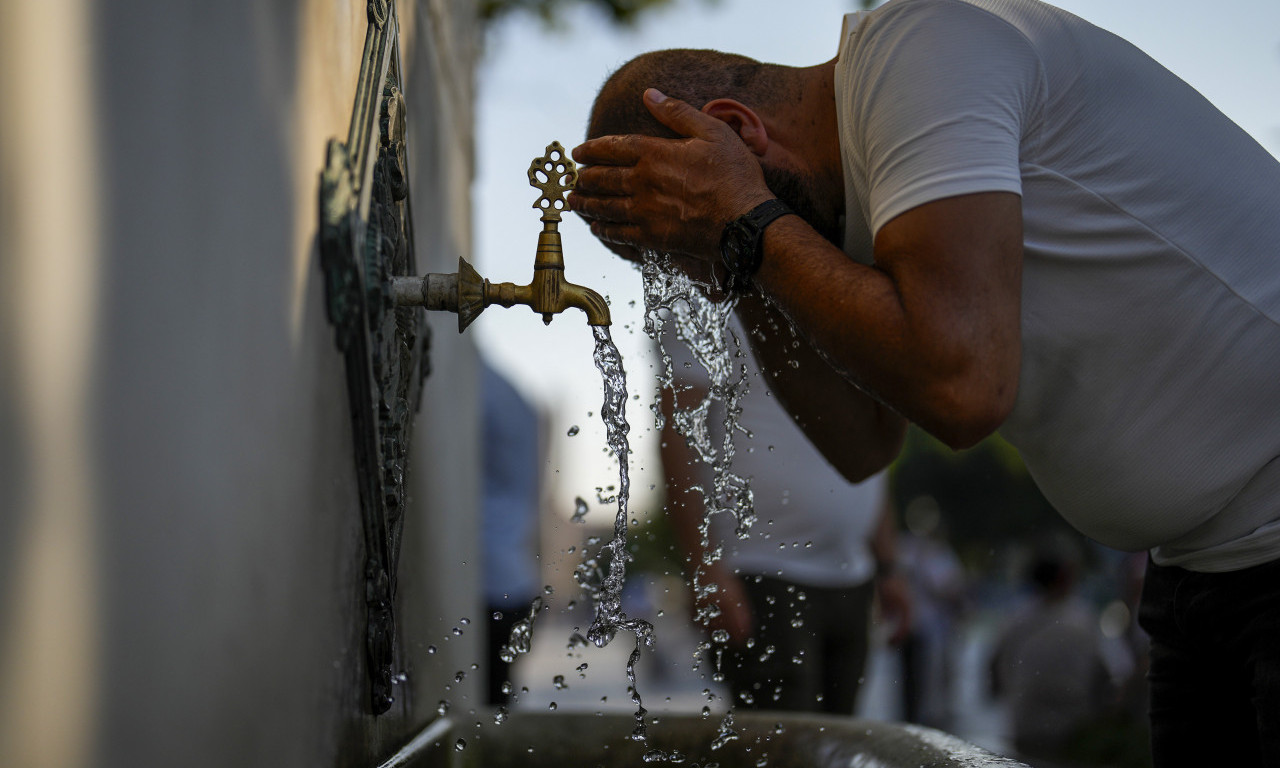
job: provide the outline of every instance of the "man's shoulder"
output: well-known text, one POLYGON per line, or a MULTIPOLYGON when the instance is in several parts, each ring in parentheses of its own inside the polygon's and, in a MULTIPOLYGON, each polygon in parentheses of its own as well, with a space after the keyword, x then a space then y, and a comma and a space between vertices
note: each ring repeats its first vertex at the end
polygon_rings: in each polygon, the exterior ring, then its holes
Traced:
POLYGON ((1060 11, 1032 0, 994 3, 987 0, 891 0, 876 9, 847 16, 844 23, 844 34, 840 57, 848 73, 859 72, 871 78, 904 61, 927 61, 931 66, 941 59, 982 60, 1002 60, 1010 57, 1033 60, 1034 39, 1041 37, 1038 31, 1060 11))

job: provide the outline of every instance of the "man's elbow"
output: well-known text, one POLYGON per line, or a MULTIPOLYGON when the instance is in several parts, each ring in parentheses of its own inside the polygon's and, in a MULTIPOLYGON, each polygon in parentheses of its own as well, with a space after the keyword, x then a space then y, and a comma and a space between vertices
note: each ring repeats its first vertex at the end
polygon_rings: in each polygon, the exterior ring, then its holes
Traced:
POLYGON ((876 434, 872 440, 863 443, 855 450, 848 450, 841 453, 839 459, 831 464, 845 480, 851 483, 859 483, 884 470, 898 457, 905 441, 906 421, 896 414, 882 408, 880 418, 881 422, 875 430, 876 434))
POLYGON ((920 425, 953 450, 962 450, 972 447, 996 431, 1004 422, 1012 411, 1016 395, 1016 387, 986 386, 948 392, 940 395, 933 411, 932 425, 920 425))

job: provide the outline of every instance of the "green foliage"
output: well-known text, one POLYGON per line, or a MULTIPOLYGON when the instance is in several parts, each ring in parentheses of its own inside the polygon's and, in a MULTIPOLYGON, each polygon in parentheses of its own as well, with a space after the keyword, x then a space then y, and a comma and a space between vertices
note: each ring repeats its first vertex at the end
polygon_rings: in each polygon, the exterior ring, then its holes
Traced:
POLYGON ((913 425, 909 430, 905 446, 892 471, 894 503, 900 513, 917 498, 930 497, 937 503, 944 533, 969 568, 984 570, 996 555, 1009 546, 1054 532, 1075 537, 1080 535, 1067 525, 1038 490, 1015 448, 997 436, 990 437, 970 449, 955 452, 913 425))
POLYGON ((633 25, 644 13, 657 8, 670 5, 676 0, 481 0, 479 7, 481 18, 486 22, 491 22, 513 12, 525 12, 534 14, 549 26, 554 25, 560 12, 573 3, 582 3, 598 9, 619 26, 633 25))

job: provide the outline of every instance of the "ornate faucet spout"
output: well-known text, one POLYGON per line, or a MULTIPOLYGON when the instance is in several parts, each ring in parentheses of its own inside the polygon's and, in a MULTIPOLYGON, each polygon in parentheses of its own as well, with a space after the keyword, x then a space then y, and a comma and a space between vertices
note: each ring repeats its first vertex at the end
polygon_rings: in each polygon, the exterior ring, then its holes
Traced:
POLYGON ((577 308, 586 312, 588 325, 607 326, 612 323, 608 305, 600 294, 588 288, 567 281, 564 276, 563 250, 558 226, 565 206, 564 196, 576 182, 577 168, 558 141, 547 146, 545 157, 534 158, 528 173, 530 184, 543 192, 533 206, 542 210, 543 228, 539 235, 532 279, 528 286, 505 282, 494 284, 480 276, 465 259, 459 258, 459 272, 452 274, 429 274, 423 277, 393 278, 391 289, 394 302, 401 306, 424 306, 430 310, 454 311, 459 315, 459 332, 463 331, 488 305, 495 304, 505 307, 522 304, 541 314, 545 324, 549 324, 553 316, 570 308, 577 308))

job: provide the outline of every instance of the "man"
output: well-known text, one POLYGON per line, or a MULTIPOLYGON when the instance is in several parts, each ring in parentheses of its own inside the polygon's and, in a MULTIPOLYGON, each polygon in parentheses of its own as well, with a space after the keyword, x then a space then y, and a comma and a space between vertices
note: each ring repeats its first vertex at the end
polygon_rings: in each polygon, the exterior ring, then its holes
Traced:
MULTIPOLYGON (((895 523, 888 494, 887 472, 855 484, 844 479, 809 443, 756 374, 746 376, 746 392, 732 403, 737 414, 732 473, 749 479, 756 519, 746 538, 739 538, 727 513, 713 515, 704 531, 703 489, 712 489, 711 468, 678 430, 677 413, 702 415, 710 432, 723 423, 724 394, 713 395, 707 373, 682 342, 666 337, 662 345, 671 358, 672 386, 661 394, 664 417, 661 452, 667 497, 665 506, 677 543, 689 566, 694 605, 712 634, 714 662, 725 677, 734 707, 853 715, 868 656, 873 599, 879 594, 881 613, 896 624, 890 642, 903 640, 910 621, 908 586, 895 567, 895 523)), ((746 338, 742 328, 736 327, 736 338, 746 338)))
POLYGON ((584 167, 570 202, 602 240, 627 253, 643 247, 678 254, 704 272, 726 262, 748 328, 769 310, 783 313, 830 364, 830 376, 790 375, 784 349, 754 343, 776 393, 824 454, 870 474, 896 453, 900 436, 886 408, 961 449, 996 430, 1018 447, 1045 495, 1079 530, 1115 548, 1152 551, 1140 619, 1151 638, 1151 714, 1156 765, 1280 764, 1280 393, 1280 164, 1190 87, 1121 39, 1036 0, 893 0, 875 11, 847 17, 836 59, 798 70, 711 52, 667 52, 636 59, 609 80, 596 103, 588 141, 573 152, 584 167), (818 420, 838 400, 844 417, 873 424, 857 447, 818 420), (867 396, 840 392, 841 374, 867 396))

